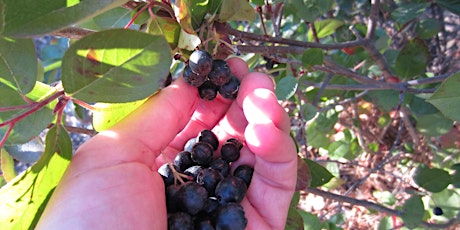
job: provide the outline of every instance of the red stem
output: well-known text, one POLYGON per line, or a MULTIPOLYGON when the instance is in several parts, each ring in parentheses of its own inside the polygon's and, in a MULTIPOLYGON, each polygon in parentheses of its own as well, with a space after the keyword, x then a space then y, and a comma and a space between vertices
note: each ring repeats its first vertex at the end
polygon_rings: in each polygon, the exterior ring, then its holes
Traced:
POLYGON ((64 95, 64 91, 58 91, 58 92, 52 95, 46 99, 40 102, 36 103, 27 111, 15 117, 0 123, 0 128, 4 126, 14 124, 28 116, 44 107, 52 101, 64 95))
POLYGON ((11 123, 13 124, 10 124, 7 130, 4 135, 0 141, 0 150, 6 142, 7 138, 13 129, 15 123, 11 123))

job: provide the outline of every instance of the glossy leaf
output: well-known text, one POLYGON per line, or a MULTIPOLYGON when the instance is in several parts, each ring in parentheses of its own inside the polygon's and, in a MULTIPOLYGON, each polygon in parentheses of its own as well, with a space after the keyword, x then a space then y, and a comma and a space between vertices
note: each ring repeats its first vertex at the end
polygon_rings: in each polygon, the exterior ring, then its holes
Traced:
POLYGON ((0 149, 0 154, 1 160, 0 158, 1 168, 1 172, 4 179, 7 182, 11 181, 12 179, 16 177, 15 164, 13 157, 4 149, 0 149))
POLYGON ((425 12, 425 10, 429 5, 429 3, 409 3, 407 4, 403 4, 401 5, 391 13, 391 15, 398 23, 403 24, 411 20, 416 18, 425 12))
POLYGON ((408 78, 424 73, 429 61, 430 57, 428 48, 424 41, 420 39, 415 39, 405 44, 401 50, 396 59, 395 67, 398 75, 403 78, 408 78))
POLYGON ((318 48, 310 48, 312 49, 308 49, 303 53, 302 58, 302 65, 305 67, 311 67, 315 65, 320 65, 323 63, 323 59, 324 53, 323 55, 323 50, 318 48))
POLYGON ((222 3, 221 10, 219 16, 219 20, 224 22, 227 21, 234 21, 232 20, 241 21, 247 21, 251 22, 255 20, 256 14, 253 7, 250 5, 248 1, 244 0, 224 0, 226 1, 222 1, 222 3))
MULTIPOLYGON (((320 39, 328 36, 334 33, 340 27, 344 25, 344 22, 340 20, 334 19, 323 19, 325 20, 316 21, 315 20, 314 25, 316 32, 316 36, 320 39)), ((308 40, 310 41, 314 41, 313 32, 309 29, 308 36, 308 40)))
POLYGON ((403 211, 402 218, 404 222, 405 226, 411 229, 415 228, 419 225, 423 218, 424 212, 424 206, 422 200, 419 196, 415 195, 414 195, 405 202, 403 206, 403 211))
MULTIPOLYGON (((100 30, 112 28, 124 28, 128 24, 131 19, 131 14, 135 11, 120 7, 117 7, 105 12, 101 14, 84 21, 78 24, 79 27, 85 28, 97 31, 100 30)), ((148 16, 148 12, 147 13, 148 16)))
POLYGON ((209 4, 207 0, 175 0, 176 12, 176 18, 178 19, 181 26, 187 33, 194 34, 196 29, 202 24, 204 17, 208 11, 209 4))
POLYGON ((438 111, 438 113, 423 115, 419 116, 416 118, 417 122, 416 128, 423 134, 430 137, 435 137, 440 136, 447 133, 452 128, 453 122, 452 120, 447 118, 440 113, 438 111))
POLYGON ((92 124, 94 129, 98 132, 109 128, 120 121, 130 113, 143 104, 147 99, 143 99, 143 100, 125 103, 98 103, 93 106, 94 108, 92 118, 93 116, 92 124))
POLYGON ((126 0, 109 0, 87 1, 48 0, 37 0, 33 1, 25 0, 17 0, 13 1, 5 1, 0 5, 0 9, 4 15, 4 22, 0 26, 0 35, 7 36, 19 36, 17 37, 40 35, 52 32, 57 30, 96 16, 97 15, 126 3, 126 0))
POLYGON ((72 154, 72 147, 71 140, 67 132, 62 127, 58 130, 55 126, 48 133, 46 139, 46 148, 40 160, 30 168, 19 175, 5 186, 0 189, 0 208, 3 212, 0 216, 0 226, 5 229, 34 229, 35 226, 41 214, 57 184, 60 180, 70 161, 72 154))
POLYGON ((460 91, 458 90, 458 86, 460 83, 460 73, 456 73, 445 80, 442 84, 436 91, 427 101, 432 104, 437 108, 447 117, 456 121, 460 121, 460 91))
POLYGON ((321 223, 317 215, 315 215, 309 212, 303 211, 305 210, 298 209, 297 211, 302 218, 303 220, 303 230, 316 230, 321 229, 321 223))
POLYGON ((155 93, 163 84, 169 73, 169 69, 171 62, 171 51, 167 42, 163 36, 156 36, 145 33, 132 30, 120 29, 110 29, 89 35, 75 42, 67 51, 63 58, 62 67, 62 82, 66 93, 73 97, 86 102, 98 102, 117 103, 134 101, 143 99, 155 93))
POLYGON ((34 87, 38 74, 37 56, 33 41, 30 39, 22 39, 0 38, 0 84, 5 84, 23 94, 30 92, 34 87))
POLYGON ((451 178, 450 174, 446 171, 442 169, 438 168, 430 168, 426 165, 422 165, 417 168, 414 176, 414 180, 418 185, 422 187, 428 191, 436 193, 441 191, 445 189, 451 182, 451 178))
POLYGON ((304 159, 310 170, 311 174, 311 180, 310 187, 318 187, 323 185, 329 182, 333 177, 333 175, 325 168, 319 164, 313 161, 308 159, 304 159))
MULTIPOLYGON (((38 135, 52 122, 54 116, 53 112, 54 106, 58 100, 52 100, 48 105, 32 113, 16 123, 7 140, 6 145, 20 144, 28 142, 29 140, 38 135)), ((15 90, 0 84, 0 107, 17 106, 22 106, 27 104, 19 94, 15 90)), ((34 88, 30 93, 26 94, 26 97, 33 101, 40 102, 57 91, 53 88, 43 83, 37 82, 34 88)), ((0 113, 0 123, 7 121, 27 112, 29 108, 7 111, 0 113)), ((0 136, 4 135, 7 127, 0 128, 0 136)))
POLYGON ((163 35, 166 39, 167 41, 170 45, 173 50, 177 47, 181 33, 181 29, 180 25, 175 19, 168 17, 162 17, 156 16, 149 21, 148 26, 148 30, 147 28, 148 33, 155 35, 163 35))
POLYGON ((283 78, 277 83, 276 88, 276 95, 279 100, 287 100, 291 98, 295 93, 297 89, 298 85, 298 80, 295 78, 291 76, 288 76, 283 78))

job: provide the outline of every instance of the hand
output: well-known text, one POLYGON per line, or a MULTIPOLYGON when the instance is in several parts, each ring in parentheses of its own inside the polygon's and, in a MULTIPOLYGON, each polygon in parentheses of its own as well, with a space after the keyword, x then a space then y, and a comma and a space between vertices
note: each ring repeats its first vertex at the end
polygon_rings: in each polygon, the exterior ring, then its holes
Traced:
POLYGON ((186 141, 204 129, 212 129, 221 141, 233 137, 243 140, 245 144, 238 163, 254 165, 254 174, 245 199, 242 202, 248 221, 247 229, 284 229, 289 205, 295 188, 297 163, 296 148, 289 134, 290 128, 289 118, 278 102, 273 92, 274 85, 271 79, 260 73, 249 73, 246 63, 236 57, 228 60, 232 73, 242 80, 238 97, 234 102, 219 97, 212 101, 205 101, 199 98, 196 88, 188 85, 181 78, 151 98, 142 106, 112 128, 93 137, 78 149, 67 170, 51 198, 38 224, 36 229, 167 229, 167 217, 163 181, 157 170, 165 161, 161 152, 172 159, 183 147, 186 141))

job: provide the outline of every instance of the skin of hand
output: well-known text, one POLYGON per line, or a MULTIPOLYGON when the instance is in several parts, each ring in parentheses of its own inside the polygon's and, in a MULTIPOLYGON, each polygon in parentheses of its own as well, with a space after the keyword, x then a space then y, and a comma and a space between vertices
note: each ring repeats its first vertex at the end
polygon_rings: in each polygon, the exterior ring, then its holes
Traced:
POLYGON ((233 136, 245 142, 240 158, 233 168, 238 164, 251 164, 254 168, 254 174, 246 196, 242 202, 248 222, 247 229, 284 229, 288 210, 295 187, 297 174, 297 157, 295 145, 289 134, 290 130, 289 117, 279 104, 274 93, 274 82, 267 76, 258 72, 249 73, 247 64, 239 58, 231 58, 227 60, 233 74, 241 80, 238 98, 232 101, 218 96, 214 101, 205 101, 199 98, 196 87, 188 86, 181 77, 149 99, 139 108, 113 127, 96 135, 81 146, 77 151, 63 177, 56 188, 37 225, 37 229, 167 229, 167 219, 165 199, 165 190, 162 177, 156 172, 160 165, 166 162, 161 152, 172 159, 183 147, 186 141, 195 136, 203 129, 212 129, 221 142, 233 136))

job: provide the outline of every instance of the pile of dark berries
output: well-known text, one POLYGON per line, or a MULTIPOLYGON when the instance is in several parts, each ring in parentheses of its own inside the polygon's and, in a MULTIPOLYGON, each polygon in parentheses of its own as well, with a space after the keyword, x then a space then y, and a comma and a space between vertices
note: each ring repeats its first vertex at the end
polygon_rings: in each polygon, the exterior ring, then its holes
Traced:
POLYGON ((239 79, 232 74, 226 60, 217 59, 213 60, 212 56, 208 52, 201 50, 196 50, 191 55, 183 73, 183 77, 187 83, 198 88, 198 91, 201 98, 207 100, 212 100, 216 97, 218 93, 222 95, 222 97, 229 99, 236 99, 240 83, 239 79))
POLYGON ((253 174, 253 167, 246 165, 239 165, 231 174, 231 165, 239 158, 241 149, 243 145, 238 139, 232 138, 222 143, 220 157, 214 157, 215 153, 219 147, 219 142, 215 134, 209 130, 204 130, 186 144, 183 151, 179 152, 171 164, 166 163, 160 167, 158 171, 163 178, 165 185, 166 201, 168 216, 168 229, 172 230, 181 229, 210 229, 233 230, 244 229, 247 224, 245 213, 240 203, 245 196, 253 174))

